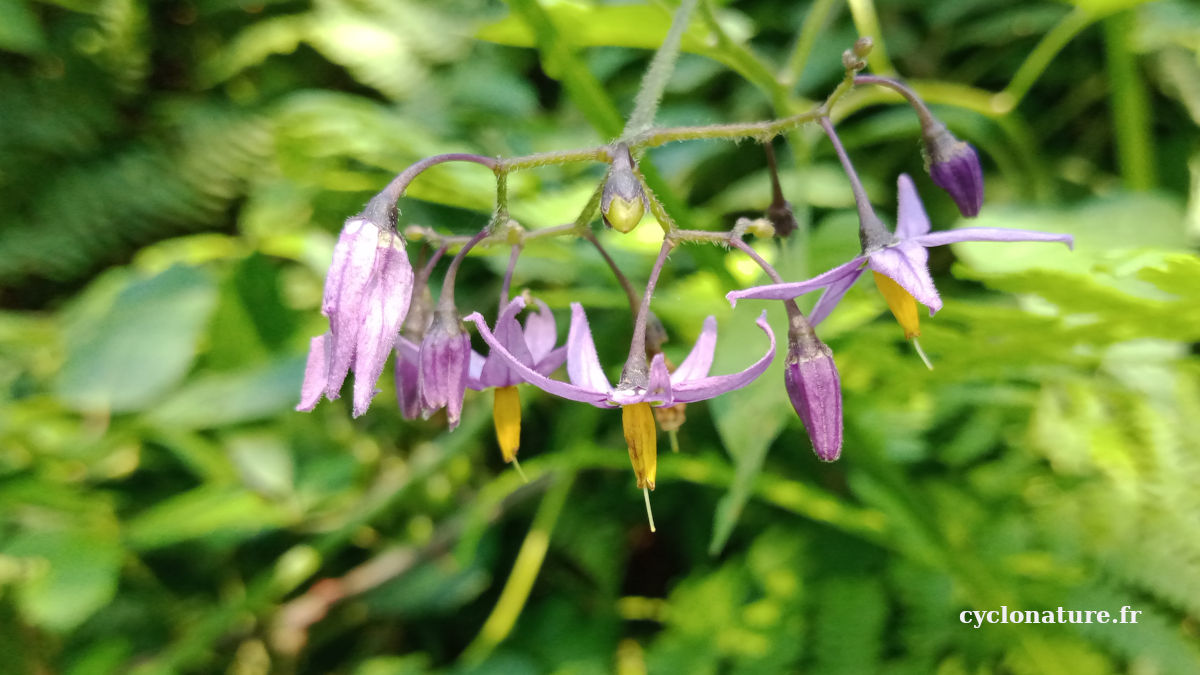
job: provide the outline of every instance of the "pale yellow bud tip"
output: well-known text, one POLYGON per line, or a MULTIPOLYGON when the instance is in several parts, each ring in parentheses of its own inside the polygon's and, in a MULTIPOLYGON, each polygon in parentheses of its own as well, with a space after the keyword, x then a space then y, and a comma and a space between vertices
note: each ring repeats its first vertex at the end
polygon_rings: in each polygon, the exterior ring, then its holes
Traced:
POLYGON ((622 233, 627 233, 633 230, 640 222, 644 214, 644 205, 641 198, 636 197, 630 201, 621 197, 613 196, 604 215, 607 223, 614 229, 622 233))

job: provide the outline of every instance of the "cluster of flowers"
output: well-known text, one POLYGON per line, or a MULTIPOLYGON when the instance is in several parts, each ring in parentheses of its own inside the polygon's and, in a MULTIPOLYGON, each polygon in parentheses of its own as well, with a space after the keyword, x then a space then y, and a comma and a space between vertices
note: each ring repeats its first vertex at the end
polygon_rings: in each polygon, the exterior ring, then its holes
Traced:
MULTIPOLYGON (((558 347, 555 318, 541 300, 521 325, 517 318, 530 302, 524 294, 508 299, 508 287, 525 235, 506 215, 505 172, 546 162, 540 156, 523 164, 471 155, 443 155, 421 161, 402 174, 346 224, 338 240, 326 282, 321 312, 330 320, 329 332, 312 339, 298 410, 311 411, 322 396, 337 399, 348 372, 354 370, 353 415, 366 412, 390 351, 396 353, 395 382, 401 413, 411 419, 445 409, 450 429, 458 425, 466 389, 494 389, 494 425, 504 460, 515 463, 520 440, 520 405, 516 386, 525 382, 556 396, 605 408, 621 408, 630 459, 647 504, 656 479, 657 427, 673 431, 683 422, 683 406, 743 387, 764 373, 776 353, 776 338, 763 313, 756 321, 769 342, 763 355, 741 372, 711 376, 717 333, 715 318, 708 317, 692 350, 675 368, 659 349, 666 335, 649 307, 658 276, 672 247, 687 241, 716 241, 740 249, 760 265, 775 283, 729 292, 728 300, 767 299, 784 301, 789 318, 784 386, 821 460, 836 461, 842 450, 842 404, 838 372, 830 349, 814 330, 868 267, 889 307, 920 355, 918 302, 935 314, 942 304, 927 267, 928 247, 964 241, 1031 241, 1073 243, 1068 235, 993 228, 970 228, 933 232, 911 177, 899 175, 896 228, 890 231, 876 214, 824 107, 814 117, 829 137, 853 188, 860 224, 861 255, 810 279, 787 283, 741 238, 746 231, 784 237, 794 225, 789 205, 783 200, 770 151, 775 198, 764 219, 740 221, 729 234, 677 229, 646 185, 629 144, 623 141, 571 157, 596 158, 611 165, 601 191, 576 224, 553 229, 559 234, 583 237, 600 247, 589 226, 597 207, 607 227, 628 233, 652 210, 666 234, 640 301, 616 266, 612 268, 628 294, 635 319, 629 355, 615 386, 603 373, 583 306, 573 302, 566 344, 558 347), (427 167, 443 161, 471 161, 491 167, 498 177, 498 211, 488 227, 464 242, 449 265, 436 306, 427 284, 430 272, 447 247, 443 244, 416 275, 406 253, 406 241, 397 229, 397 201, 410 181, 427 167), (454 277, 468 250, 483 240, 514 242, 495 323, 489 326, 479 311, 466 316, 488 347, 487 356, 474 352, 454 300, 454 277), (817 289, 824 293, 806 318, 794 298, 817 289), (565 362, 567 380, 550 377, 565 362)), ((861 74, 863 48, 846 54, 848 76, 856 84, 884 85, 903 94, 920 117, 926 166, 934 183, 949 193, 964 216, 976 216, 983 201, 983 174, 976 149, 954 137, 907 86, 896 80, 861 74)))

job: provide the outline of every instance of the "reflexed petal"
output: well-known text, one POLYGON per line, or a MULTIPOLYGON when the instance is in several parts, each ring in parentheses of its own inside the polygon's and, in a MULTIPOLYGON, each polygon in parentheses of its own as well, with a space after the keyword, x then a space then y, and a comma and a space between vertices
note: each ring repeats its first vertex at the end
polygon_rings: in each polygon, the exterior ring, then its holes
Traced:
POLYGON ((567 371, 571 383, 585 390, 597 392, 607 392, 613 389, 602 370, 582 305, 578 303, 571 303, 572 317, 567 343, 567 371))
POLYGON ((660 353, 655 355, 651 363, 646 392, 645 400, 667 405, 673 404, 672 383, 672 375, 667 368, 664 355, 660 353))
POLYGON ((525 340, 534 363, 539 363, 553 350, 557 341, 557 328, 553 314, 544 302, 534 299, 539 308, 536 313, 531 314, 526 318, 524 332, 525 340))
POLYGON ((829 285, 812 309, 807 318, 811 326, 815 326, 828 316, 846 293, 861 276, 863 269, 860 268, 829 285))
POLYGON ((464 319, 474 324, 482 337, 494 354, 504 358, 513 369, 527 382, 551 394, 571 400, 588 403, 601 408, 609 407, 605 402, 609 390, 599 391, 588 390, 569 383, 553 380, 521 363, 504 347, 488 328, 485 319, 476 311, 464 319))
POLYGON ((313 410, 319 401, 326 384, 327 364, 327 352, 326 348, 328 336, 327 333, 312 338, 310 342, 310 350, 307 358, 305 372, 301 390, 300 401, 295 410, 307 412, 313 410))
POLYGON ((898 179, 898 212, 895 233, 901 240, 908 239, 927 233, 930 229, 930 222, 911 177, 906 174, 901 174, 898 179))
POLYGON ((408 311, 413 283, 413 273, 401 238, 388 232, 381 232, 375 263, 375 271, 363 300, 357 343, 354 353, 354 370, 355 374, 353 416, 358 417, 364 413, 376 392, 375 385, 382 374, 387 358, 395 343, 399 329, 408 311))
POLYGON ((469 357, 467 383, 468 388, 473 390, 480 391, 488 387, 480 381, 480 377, 487 358, 472 349, 469 357))
MULTIPOLYGON (((508 303, 497 319, 494 335, 506 348, 510 354, 523 364, 532 368, 533 362, 521 327, 516 318, 517 313, 525 306, 523 300, 519 297, 508 303)), ((516 385, 522 381, 519 375, 510 369, 504 359, 490 353, 485 361, 480 377, 480 384, 486 387, 499 387, 516 385)))
POLYGON ((701 378, 707 376, 712 366, 717 338, 717 324, 714 316, 708 316, 705 320, 700 334, 695 344, 689 354, 670 376, 672 383, 701 378))
POLYGON ((872 253, 869 258, 869 266, 874 270, 890 278, 907 291, 919 302, 929 307, 931 315, 943 306, 927 267, 928 253, 923 246, 908 240, 896 245, 872 253))
POLYGON ((764 372, 774 357, 776 344, 774 335, 766 321, 765 310, 756 322, 769 338, 770 344, 765 354, 755 363, 743 371, 727 375, 713 376, 678 383, 673 388, 674 402, 691 402, 710 398, 747 385, 764 372))
POLYGON ((910 240, 925 247, 930 247, 960 242, 973 241, 1021 242, 1058 242, 1066 244, 1069 248, 1073 248, 1073 237, 1069 235, 1027 230, 996 228, 969 227, 945 231, 940 231, 922 235, 910 240))
POLYGON ((538 372, 544 375, 548 375, 558 369, 565 362, 567 355, 567 349, 565 345, 553 350, 540 361, 536 363, 534 369, 538 372))
POLYGON ((861 266, 865 259, 862 255, 808 280, 797 282, 777 284, 770 284, 729 292, 725 296, 733 306, 740 299, 774 299, 778 300, 791 299, 811 291, 829 286, 835 282, 852 273, 861 266))

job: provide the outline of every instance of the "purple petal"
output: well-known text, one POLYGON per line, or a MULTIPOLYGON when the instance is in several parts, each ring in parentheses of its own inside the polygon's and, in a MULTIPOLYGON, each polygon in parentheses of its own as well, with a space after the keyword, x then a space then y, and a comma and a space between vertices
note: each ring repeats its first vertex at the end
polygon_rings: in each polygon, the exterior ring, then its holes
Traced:
POLYGON ((547 305, 540 300, 535 300, 539 310, 526 318, 524 332, 525 340, 532 358, 535 363, 541 362, 554 348, 557 340, 557 329, 554 317, 547 305))
POLYGON ((374 233, 377 229, 366 219, 356 217, 347 220, 336 242, 331 263, 326 275, 322 306, 322 315, 329 316, 337 311, 340 292, 344 277, 349 268, 351 260, 356 258, 356 254, 361 254, 360 248, 367 250, 373 255, 376 244, 374 233))
POLYGON ((365 297, 369 292, 380 242, 384 232, 360 219, 353 219, 346 224, 346 237, 338 242, 339 251, 335 248, 335 266, 331 267, 329 280, 337 279, 331 295, 329 285, 323 311, 330 319, 329 370, 325 394, 329 399, 337 398, 343 381, 353 362, 365 310, 365 297), (357 224, 361 229, 350 231, 357 224))
MULTIPOLYGON (((651 363, 649 376, 647 384, 645 400, 657 401, 668 406, 673 403, 672 380, 673 378, 666 365, 663 353, 657 353, 651 363)), ((715 324, 712 330, 715 334, 715 324)))
POLYGON ((540 361, 535 364, 534 369, 538 372, 544 375, 548 375, 558 369, 565 362, 567 355, 567 349, 565 345, 553 350, 540 361))
POLYGON ((929 308, 931 316, 943 306, 927 267, 928 254, 925 248, 919 244, 909 240, 873 253, 869 256, 869 266, 875 271, 889 277, 907 291, 919 302, 929 308))
POLYGON ((413 284, 413 272, 406 253, 403 239, 389 232, 381 232, 378 240, 379 246, 375 258, 375 271, 363 300, 362 314, 354 356, 354 370, 355 374, 353 416, 358 417, 365 413, 376 391, 375 385, 382 374, 387 358, 395 343, 399 329, 408 311, 413 284))
POLYGON ((906 174, 901 174, 898 179, 898 212, 895 233, 901 240, 908 239, 930 232, 930 222, 911 177, 906 174))
POLYGON ((851 273, 834 282, 828 286, 809 314, 808 319, 810 325, 815 326, 828 316, 846 293, 861 276, 863 269, 856 269, 851 273))
POLYGON ((815 353, 799 354, 790 346, 785 371, 785 386, 793 406, 805 426, 817 455, 824 461, 834 461, 839 457, 843 442, 843 415, 839 376, 830 349, 822 343, 815 353))
POLYGON ((304 378, 302 383, 300 401, 296 407, 296 411, 303 411, 307 412, 313 410, 318 402, 325 387, 328 368, 326 346, 328 333, 311 338, 310 349, 307 359, 304 378))
POLYGON ((485 357, 472 349, 469 356, 467 382, 468 388, 478 391, 488 388, 488 385, 483 384, 480 378, 486 359, 485 357))
POLYGON ((931 162, 929 168, 929 173, 934 183, 948 192, 964 216, 973 217, 979 213, 984 197, 984 187, 982 167, 977 153, 972 146, 948 134, 935 142, 943 147, 930 147, 931 162))
POLYGON ((860 267, 864 260, 864 256, 858 256, 851 260, 806 281, 777 284, 769 284, 730 292, 726 294, 727 300, 734 306, 739 299, 774 299, 779 300, 790 299, 819 288, 827 287, 860 267))
POLYGON ((457 315, 438 313, 421 343, 419 358, 419 390, 422 412, 426 418, 442 407, 446 407, 449 426, 451 430, 457 426, 465 392, 470 348, 470 337, 461 329, 457 315))
POLYGON ((689 354, 671 375, 671 382, 675 383, 702 378, 708 375, 712 365, 717 337, 717 324, 714 316, 708 316, 704 321, 701 332, 695 344, 689 354))
POLYGON ((747 385, 764 372, 774 357, 776 344, 774 335, 766 321, 765 310, 755 322, 769 336, 770 344, 765 354, 755 363, 743 371, 727 375, 712 376, 679 383, 673 389, 674 396, 673 403, 683 403, 707 399, 747 385))
POLYGON ((477 311, 465 317, 465 321, 472 322, 493 353, 505 359, 510 367, 517 371, 525 381, 551 394, 571 400, 587 403, 604 408, 610 407, 604 403, 608 394, 608 390, 600 391, 589 390, 564 382, 553 380, 521 363, 504 347, 488 328, 485 319, 477 311))
POLYGON ((413 420, 420 416, 419 379, 419 373, 416 354, 409 358, 407 353, 397 346, 396 350, 395 371, 395 381, 398 406, 404 419, 413 420))
MULTIPOLYGON (((532 367, 533 363, 522 329, 515 316, 524 308, 524 301, 519 297, 507 304, 497 319, 493 335, 506 347, 508 352, 523 364, 532 367)), ((480 382, 483 386, 490 387, 512 386, 522 381, 519 375, 510 369, 504 359, 490 354, 485 361, 480 376, 480 382)))
POLYGON ((971 227, 945 231, 940 231, 922 235, 910 241, 925 247, 929 247, 968 241, 1025 242, 1061 242, 1073 249, 1073 237, 1069 235, 1027 230, 996 228, 971 227))
POLYGON ((568 376, 571 383, 585 390, 609 392, 613 389, 602 370, 582 305, 578 303, 571 303, 572 317, 567 343, 568 350, 567 359, 568 376))

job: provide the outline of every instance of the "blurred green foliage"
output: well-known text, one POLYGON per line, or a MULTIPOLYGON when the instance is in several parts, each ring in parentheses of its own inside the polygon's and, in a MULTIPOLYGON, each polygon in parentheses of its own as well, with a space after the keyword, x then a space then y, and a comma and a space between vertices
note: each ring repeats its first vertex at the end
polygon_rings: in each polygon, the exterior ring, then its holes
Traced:
MULTIPOLYGON (((820 465, 783 391, 780 363, 750 388, 689 409, 678 453, 660 456, 656 535, 647 533, 616 415, 523 390, 525 484, 498 459, 487 397, 469 393, 462 428, 447 434, 443 419, 402 423, 386 376, 369 415, 354 421, 342 400, 294 413, 307 338, 324 330, 320 290, 338 226, 403 167, 426 155, 459 150, 507 156, 603 143, 619 132, 650 54, 666 33, 674 2, 359 0, 0 0, 0 619, 0 672, 9 673, 630 673, 1191 673, 1200 670, 1200 266, 1200 10, 1190 1, 702 2, 657 119, 662 124, 755 120, 803 110, 838 81, 841 51, 862 33, 876 38, 872 69, 903 74, 985 158, 989 197, 978 224, 1071 232, 1078 248, 966 243, 932 253, 946 309, 924 323, 922 339, 938 368, 925 372, 872 288, 856 287, 822 328, 842 370, 847 428, 843 459, 820 465), (1137 625, 963 625, 960 611, 1010 609, 1141 610, 1137 625)), ((645 164, 663 201, 686 226, 718 230, 767 206, 770 193, 761 148, 700 141, 655 149, 645 164)), ((823 270, 857 253, 852 202, 827 144, 809 127, 788 136, 783 182, 803 227, 788 243, 755 243, 791 279, 823 270)), ((675 252, 654 300, 679 357, 709 312, 721 319, 717 372, 744 367, 763 338, 752 324, 761 302, 729 310, 722 293, 760 280, 737 254, 703 246, 675 252)), ((890 214, 896 174, 915 174, 936 227, 959 226, 953 204, 924 177, 912 113, 877 90, 858 91, 837 108, 840 127, 874 200, 890 214)), ((603 363, 619 363, 629 333, 624 297, 593 250, 580 243, 536 243, 523 254, 515 279, 561 312, 572 299, 587 303, 603 363)), ((485 224, 494 182, 481 168, 452 166, 423 174, 402 203, 402 221, 465 234, 485 224)), ((597 186, 598 166, 525 171, 510 177, 512 215, 529 229, 570 221, 597 186)), ((458 306, 492 312, 507 251, 481 250, 461 273, 458 306)), ((652 226, 627 237, 600 235, 626 273, 640 280, 658 247, 652 226)))

